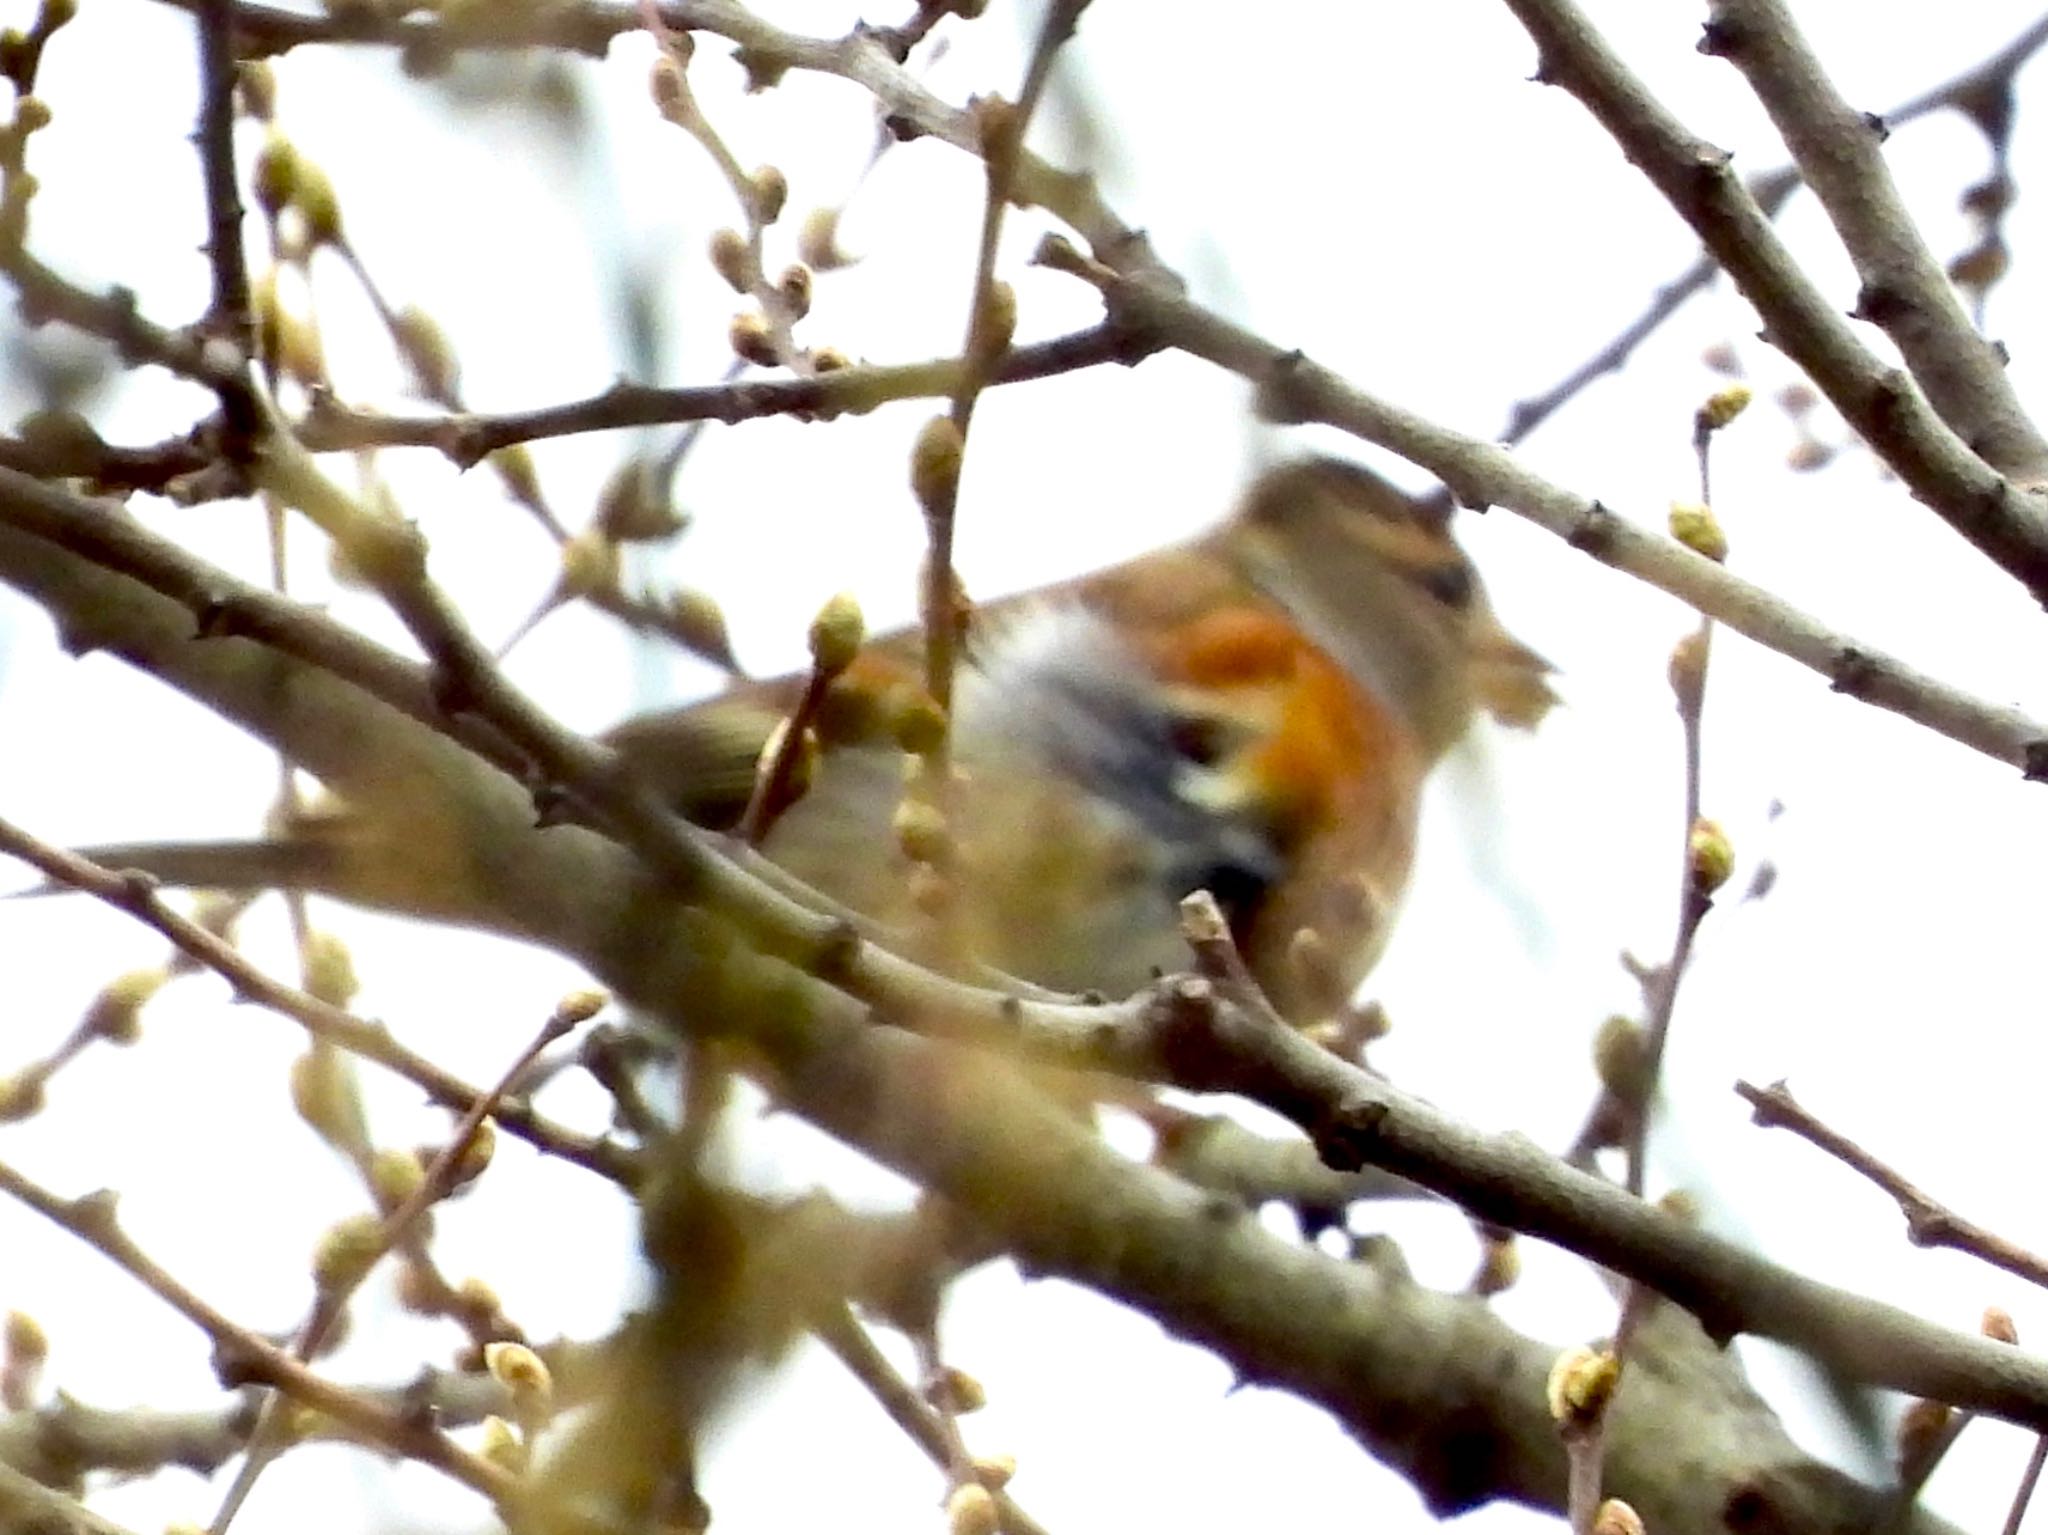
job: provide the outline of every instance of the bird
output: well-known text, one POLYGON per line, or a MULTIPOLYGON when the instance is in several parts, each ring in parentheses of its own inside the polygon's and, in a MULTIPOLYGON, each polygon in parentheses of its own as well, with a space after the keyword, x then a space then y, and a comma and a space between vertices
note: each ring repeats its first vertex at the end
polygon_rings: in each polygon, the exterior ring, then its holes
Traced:
MULTIPOLYGON (((1534 728, 1556 701, 1546 661, 1503 629, 1442 508, 1345 459, 1310 455, 1260 472, 1232 513, 1212 531, 1109 568, 967 610, 950 711, 941 717, 924 688, 922 639, 916 629, 868 641, 816 699, 799 788, 763 822, 758 789, 779 733, 813 678, 744 679, 709 699, 630 718, 601 737, 670 809, 714 834, 747 831, 770 862, 919 953, 959 960, 1060 993, 1128 994, 1187 961, 1179 904, 1197 889, 1213 894, 1252 975, 1284 1018, 1306 1025, 1354 993, 1384 949, 1412 868, 1422 789, 1431 770, 1484 713, 1509 727, 1534 728)), ((361 819, 342 806, 261 843, 107 848, 106 857, 187 885, 321 885, 319 871, 361 819)))

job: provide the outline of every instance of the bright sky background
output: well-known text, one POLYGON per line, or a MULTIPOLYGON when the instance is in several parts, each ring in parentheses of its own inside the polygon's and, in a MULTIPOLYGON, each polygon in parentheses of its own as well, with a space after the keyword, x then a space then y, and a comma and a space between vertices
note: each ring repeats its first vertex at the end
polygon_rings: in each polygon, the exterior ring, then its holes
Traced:
MULTIPOLYGON (((1706 802, 1745 859, 1778 865, 1775 893, 1711 918, 1679 1006, 1657 1169, 1704 1195, 1716 1226, 1800 1268, 1967 1328, 1995 1301, 2038 1343, 2048 1307, 1959 1257, 1910 1250, 1885 1202, 1799 1145, 1751 1129, 1729 1082, 1789 1077, 1811 1104, 1981 1221, 2038 1246, 2039 876, 2047 799, 1996 763, 1845 700, 1793 665, 1728 636, 1710 684, 1706 802)), ((1526 83, 1534 52, 1503 7, 1466 0, 1405 6, 1096 3, 1063 67, 1100 117, 1093 149, 1041 122, 1047 152, 1101 169, 1115 204, 1209 302, 1408 406, 1481 436, 1605 341, 1691 259, 1690 236, 1566 95, 1526 83)), ((1663 673, 1687 614, 1501 512, 1462 524, 1507 624, 1557 663, 1567 704, 1535 739, 1480 739, 1432 799, 1420 875, 1393 950, 1371 983, 1397 1023, 1378 1064, 1462 1116, 1562 1146, 1590 1100, 1587 1042, 1601 1016, 1636 1003, 1617 951, 1655 958, 1669 941, 1679 828, 1679 743, 1663 673)), ((529 119, 421 96, 383 53, 295 55, 278 66, 282 126, 335 181, 354 242, 394 300, 426 306, 453 336, 476 408, 546 404, 599 389, 626 365, 605 287, 627 265, 659 274, 667 382, 715 380, 731 305, 701 253, 734 208, 703 154, 647 106, 648 41, 631 36, 576 74, 595 131, 578 152, 537 150, 529 119)), ((1716 499, 1741 569, 1846 631, 1984 696, 2048 713, 2038 613, 1858 452, 1815 477, 1784 472, 1795 431, 1768 397, 1789 378, 1742 305, 1717 292, 1527 445, 1530 466, 1643 521, 1692 494, 1691 411, 1718 380, 1699 360, 1710 343, 1734 341, 1760 402, 1716 451, 1716 499)), ((962 1285, 946 1325, 950 1355, 991 1388, 973 1446, 1020 1456, 1019 1498, 1053 1529, 1288 1527, 1340 1517, 1400 1531, 1428 1516, 1317 1412, 1265 1391, 1229 1394, 1225 1367, 1090 1297, 996 1267, 962 1285)), ((359 1196, 294 1123, 281 1086, 298 1034, 189 980, 150 1008, 143 1044, 66 1072, 41 1120, 0 1129, 0 1154, 68 1193, 112 1184, 148 1250, 237 1316, 282 1329, 303 1306, 305 1253, 359 1196)), ((1222 514, 1253 461, 1287 441, 1249 423, 1243 388, 1200 364, 1169 359, 992 394, 976 419, 963 492, 960 566, 977 596, 1028 586, 1180 537, 1222 514)), ((750 665, 791 663, 818 601, 851 587, 878 624, 907 617, 922 530, 902 480, 916 404, 837 424, 712 427, 680 482, 696 521, 672 571, 722 597, 750 665)), ((134 286, 147 315, 177 323, 204 305, 188 19, 142 0, 85 0, 46 60, 33 249, 75 279, 134 286)), ((57 841, 240 831, 255 826, 273 781, 266 755, 108 660, 64 661, 31 609, 0 601, 0 812, 57 841)), ((705 1483, 722 1531, 936 1523, 937 1478, 828 1361, 805 1355, 710 1460, 705 1483)), ((887 155, 843 224, 861 266, 821 278, 806 338, 881 362, 957 349, 981 201, 979 168, 948 147, 919 142, 887 155)), ((442 1220, 451 1271, 485 1274, 539 1333, 602 1331, 637 1283, 630 1220, 602 1186, 507 1151, 507 1166, 442 1220)), ((27 1214, 0 1206, 0 1299, 50 1326, 55 1383, 96 1404, 213 1400, 204 1342, 121 1275, 27 1214)), ((365 971, 360 1007, 473 1079, 492 1078, 575 973, 469 936, 413 943, 394 924, 335 912, 365 971)), ((552 580, 553 551, 482 477, 412 451, 383 465, 481 634, 508 634, 552 580)), ((868 104, 846 84, 803 78, 747 99, 720 43, 703 42, 691 78, 741 162, 785 169, 793 213, 846 196, 870 143, 868 104)), ((1883 110, 1983 57, 2032 17, 2010 0, 1913 7, 1810 0, 1799 15, 1852 100, 1883 110)), ((0 1072, 62 1035, 103 980, 160 952, 128 923, 76 901, 0 908, 9 1001, 0 1072)), ((1700 9, 1611 1, 1589 7, 1673 109, 1753 170, 1783 159, 1735 71, 1694 51, 1700 9)), ((512 675, 569 722, 589 728, 708 685, 704 671, 633 653, 599 620, 565 615, 514 652, 512 675)), ((327 1450, 270 1471, 249 1519, 281 1520, 321 1496, 326 1527, 448 1526, 475 1508, 436 1480, 327 1450)), ((2038 72, 2023 77, 2013 278, 1990 306, 2024 399, 2039 397, 2038 72)), ((1943 259, 1969 241, 1955 198, 1987 165, 1981 138, 1946 117, 1895 134, 1890 157, 1943 259)), ((1528 1282, 1500 1303, 1515 1325, 1563 1344, 1606 1331, 1613 1306, 1573 1259, 1532 1253, 1528 1282)), ((330 363, 352 399, 398 405, 397 374, 347 275, 325 263, 316 281, 330 363)), ((2022 1435, 1978 1425, 1933 1484, 1935 1506, 1978 1528, 1999 1519, 2025 1453, 2022 1435)), ((997 0, 929 75, 948 99, 1017 88, 1029 23, 997 0)), ((1021 264, 1046 223, 1015 217, 1005 262, 1030 339, 1094 319, 1086 290, 1021 264)), ((109 439, 140 442, 184 426, 203 400, 146 374, 97 415, 109 439)), ((144 508, 155 524, 252 574, 261 567, 253 515, 144 508)), ((589 438, 535 449, 546 487, 573 521, 623 445, 589 438)), ((1424 1279, 1462 1284, 1474 1255, 1459 1222, 1439 1212, 1398 1222, 1424 1279)), ((210 1515, 217 1494, 179 1475, 104 1502, 139 1528, 210 1515)), ((351 1345, 337 1372, 395 1380, 447 1338, 403 1327, 351 1345)), ((778 1120, 757 1138, 762 1175, 794 1189, 814 1175, 816 1137, 778 1120)), ((1846 309, 1855 284, 1809 199, 1784 224, 1846 309)), ((1758 1372, 1810 1446, 1846 1454, 1780 1361, 1758 1354, 1758 1372)), ((758 9, 795 30, 836 34, 856 9, 792 0, 758 9)), ((381 1125, 439 1127, 380 1082, 381 1125)), ((276 916, 252 925, 259 955, 286 969, 276 916)), ((336 605, 382 637, 396 625, 346 593, 336 605)), ((310 534, 299 543, 305 591, 327 590, 310 534)), ((834 1159, 836 1187, 892 1192, 834 1159)))

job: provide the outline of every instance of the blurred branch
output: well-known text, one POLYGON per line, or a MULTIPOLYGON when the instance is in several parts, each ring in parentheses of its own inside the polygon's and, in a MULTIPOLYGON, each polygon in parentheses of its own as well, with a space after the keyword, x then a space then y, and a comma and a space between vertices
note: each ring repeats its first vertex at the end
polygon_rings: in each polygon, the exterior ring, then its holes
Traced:
POLYGON ((190 331, 169 329, 155 324, 139 314, 135 293, 120 286, 100 295, 70 283, 21 248, 0 243, 0 267, 17 290, 22 322, 32 327, 55 320, 110 341, 125 364, 150 363, 198 383, 217 393, 234 385, 233 359, 206 349, 203 339, 190 331))
POLYGON ((541 1115, 519 1097, 493 1099, 403 1046, 384 1026, 364 1021, 303 991, 275 980, 218 936, 179 914, 156 894, 154 881, 142 875, 119 873, 34 838, 0 818, 0 852, 25 860, 58 884, 87 893, 158 931, 180 951, 227 980, 238 998, 269 1008, 301 1024, 309 1034, 382 1066, 420 1087, 431 1101, 464 1114, 480 1113, 487 1102, 505 1128, 545 1153, 582 1167, 629 1190, 637 1186, 643 1171, 636 1153, 604 1138, 582 1135, 541 1115))
MULTIPOLYGON (((890 1364, 859 1321, 846 1306, 831 1306, 814 1324, 817 1337, 926 1456, 943 1471, 949 1468, 951 1448, 942 1418, 890 1364)), ((992 1486, 996 1510, 1004 1535, 1046 1535, 1045 1527, 1027 1513, 1001 1486, 992 1486)))
MULTIPOLYGON (((1245 1379, 1294 1391, 1334 1413, 1371 1451, 1407 1476, 1439 1517, 1503 1496, 1561 1509, 1564 1471, 1542 1389, 1554 1351, 1511 1335, 1481 1301, 1427 1291, 1387 1261, 1343 1262, 1269 1236, 1248 1212, 1192 1190, 1156 1170, 1128 1165, 1057 1111, 1020 1093, 1006 1063, 873 1027, 856 1012, 799 1023, 787 1011, 766 1045, 790 1106, 959 1203, 1031 1268, 1084 1283, 1149 1314, 1182 1338, 1222 1353, 1245 1379)), ((1662 1535, 1725 1529, 1723 1509, 1739 1505, 1779 1529, 1816 1529, 1833 1517, 1862 1528, 1884 1496, 1810 1464, 1794 1467, 1776 1445, 1782 1434, 1750 1391, 1703 1390, 1697 1372, 1659 1366, 1632 1374, 1617 1405, 1608 1464, 1612 1491, 1631 1500, 1662 1535)), ((1666 1322, 1698 1339, 1698 1329, 1668 1306, 1666 1322)), ((1727 1359, 1699 1338, 1695 1359, 1727 1359)))
POLYGON ((378 1447, 428 1465, 510 1512, 520 1502, 516 1481, 501 1469, 459 1447, 427 1419, 389 1407, 352 1389, 333 1384, 251 1330, 241 1327, 177 1281, 133 1242, 116 1219, 114 1197, 105 1191, 74 1199, 61 1198, 4 1163, 0 1163, 0 1189, 94 1248, 209 1336, 215 1347, 218 1371, 232 1384, 259 1383, 272 1386, 302 1406, 335 1421, 378 1447))
POLYGON ((146 489, 170 494, 175 481, 201 472, 218 462, 218 455, 192 432, 145 447, 118 446, 102 441, 81 416, 66 415, 58 432, 37 433, 32 429, 16 436, 0 436, 0 465, 39 478, 80 478, 96 490, 146 489))
MULTIPOLYGON (((1014 290, 995 279, 996 258, 1028 127, 1041 99, 1058 51, 1071 37, 1089 0, 1048 0, 1030 56, 1023 85, 1014 105, 991 95, 973 103, 984 176, 984 197, 960 372, 952 392, 949 418, 956 443, 950 471, 942 476, 921 473, 918 457, 926 451, 924 439, 913 452, 912 484, 921 502, 929 545, 921 577, 921 607, 924 636, 924 687, 949 723, 954 707, 954 675, 960 641, 964 638, 963 601, 953 565, 960 453, 964 451, 979 396, 994 376, 1016 330, 1017 306, 1014 290)), ((942 806, 950 776, 948 728, 926 760, 942 806)))
POLYGON ((74 1498, 34 1480, 10 1466, 0 1462, 0 1525, 10 1530, 33 1531, 40 1535, 133 1535, 129 1528, 94 1512, 74 1498))
POLYGON ((1157 1136, 1152 1162, 1197 1187, 1230 1195, 1254 1210, 1276 1201, 1294 1211, 1307 1231, 1344 1227, 1345 1213, 1356 1203, 1384 1200, 1426 1200, 1435 1197, 1418 1185, 1372 1166, 1343 1172, 1326 1165, 1303 1138, 1260 1135, 1225 1115, 1204 1115, 1156 1104, 1140 1112, 1157 1136))
MULTIPOLYGON (((316 42, 397 46, 410 57, 435 59, 461 48, 567 47, 601 56, 613 37, 643 26, 637 7, 594 0, 564 0, 561 4, 491 8, 460 24, 400 17, 365 6, 310 16, 250 2, 235 5, 235 42, 242 57, 264 57, 316 42)), ((891 36, 859 27, 841 39, 824 39, 790 32, 763 21, 732 0, 670 0, 654 7, 665 27, 680 32, 704 31, 730 39, 752 76, 765 81, 790 68, 842 78, 872 93, 899 137, 929 136, 978 156, 983 146, 973 113, 944 103, 907 69, 890 50, 891 36)), ((1045 207, 1079 233, 1099 254, 1109 252, 1133 266, 1156 267, 1145 235, 1123 223, 1105 203, 1092 176, 1053 168, 1027 150, 1019 150, 1012 186, 1018 204, 1045 207)), ((175 8, 189 10, 202 0, 162 0, 175 8)))
MULTIPOLYGON (((639 28, 639 15, 630 5, 572 4, 494 14, 492 29, 460 29, 440 21, 394 17, 367 7, 313 17, 246 2, 235 10, 236 44, 245 56, 262 56, 320 42, 392 45, 422 57, 438 57, 457 47, 494 48, 551 45, 598 53, 618 34, 639 28)), ((978 154, 981 150, 972 115, 939 100, 900 64, 902 53, 885 29, 836 40, 805 38, 770 26, 730 3, 672 4, 657 8, 667 26, 685 30, 699 28, 726 36, 757 60, 839 76, 869 88, 898 126, 978 154)), ((1158 269, 1141 234, 1116 219, 1086 175, 1054 170, 1027 153, 1020 158, 1019 200, 1044 206, 1073 226, 1101 257, 1128 271, 1158 269)), ((1722 267, 1709 254, 1663 288, 1642 317, 1573 374, 1545 394, 1515 406, 1506 440, 1519 441, 1593 379, 1619 367, 1636 347, 1722 267)), ((1987 93, 2009 89, 2012 76, 2048 41, 2048 18, 2035 23, 1989 59, 1894 109, 1884 120, 1897 126, 1943 108, 1964 107, 1987 93)), ((1796 169, 1780 169, 1756 178, 1750 191, 1768 220, 1800 184, 1796 169)), ((189 9, 201 0, 164 0, 189 9)))
MULTIPOLYGON (((291 1355, 303 1364, 318 1356, 342 1326, 349 1303, 376 1265, 401 1244, 417 1242, 417 1229, 430 1208, 456 1190, 465 1177, 465 1161, 484 1121, 511 1096, 547 1045, 569 1033, 595 1011, 580 1004, 558 1006, 491 1088, 467 1105, 445 1145, 422 1172, 416 1186, 360 1242, 352 1244, 349 1264, 316 1280, 313 1306, 290 1346, 291 1355)), ((291 1438, 287 1396, 275 1392, 265 1401, 250 1432, 243 1460, 209 1528, 212 1535, 223 1535, 244 1506, 258 1481, 288 1446, 291 1438)))
MULTIPOLYGON (((174 1465, 206 1478, 243 1450, 256 1414, 254 1397, 239 1389, 215 1405, 171 1412, 139 1406, 99 1409, 61 1392, 48 1405, 0 1415, 0 1465, 52 1486, 68 1486, 95 1472, 139 1477, 174 1465)), ((429 1413, 445 1428, 467 1427, 508 1410, 508 1390, 485 1370, 423 1368, 400 1384, 364 1385, 348 1388, 392 1413, 429 1413)), ((548 1343, 539 1350, 564 1388, 564 1400, 571 1404, 585 1399, 593 1365, 610 1341, 548 1343)), ((0 1518, 0 1528, 15 1529, 0 1518)))

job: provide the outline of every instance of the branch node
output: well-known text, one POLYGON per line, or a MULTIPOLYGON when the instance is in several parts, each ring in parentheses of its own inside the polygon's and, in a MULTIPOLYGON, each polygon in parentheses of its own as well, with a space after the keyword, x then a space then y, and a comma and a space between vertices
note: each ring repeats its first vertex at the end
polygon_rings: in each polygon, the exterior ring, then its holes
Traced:
POLYGON ((1884 327, 1896 320, 1910 309, 1910 302, 1902 293, 1884 283, 1868 282, 1860 288, 1855 305, 1849 312, 1851 318, 1868 322, 1884 327))
POLYGON ((1859 698, 1866 697, 1881 669, 1873 658, 1857 647, 1850 646, 1842 649, 1834 658, 1830 666, 1830 689, 1836 692, 1859 698))
POLYGON ((1256 387, 1255 410, 1260 419, 1275 424, 1298 424, 1310 418, 1301 386, 1301 375, 1309 360, 1301 349, 1291 349, 1275 357, 1256 387))
POLYGON ((1743 28, 1725 19, 1712 19, 1703 24, 1696 48, 1699 53, 1707 57, 1726 58, 1731 57, 1745 46, 1748 40, 1743 28))
POLYGON ((1610 552, 1615 532, 1616 519, 1613 513, 1597 499, 1588 503, 1567 536, 1567 541, 1571 546, 1596 558, 1605 559, 1610 552))
POLYGON ((1382 1098, 1354 1094, 1335 1104, 1327 1116, 1312 1129, 1311 1138, 1318 1156, 1327 1167, 1340 1172, 1355 1172, 1369 1164, 1371 1148, 1380 1140, 1382 1127, 1391 1113, 1391 1105, 1382 1098))
POLYGON ((250 631, 247 616, 229 594, 208 594, 194 608, 195 627, 194 638, 204 640, 246 636, 250 631))

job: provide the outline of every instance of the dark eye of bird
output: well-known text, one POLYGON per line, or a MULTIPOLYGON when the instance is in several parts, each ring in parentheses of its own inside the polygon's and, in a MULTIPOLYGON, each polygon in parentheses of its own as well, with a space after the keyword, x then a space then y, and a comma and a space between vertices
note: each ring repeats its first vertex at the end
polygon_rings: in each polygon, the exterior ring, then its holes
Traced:
POLYGON ((1471 570, 1461 563, 1445 563, 1425 567, 1414 572, 1414 577, 1428 593, 1446 606, 1460 608, 1469 604, 1473 595, 1474 580, 1471 570))

